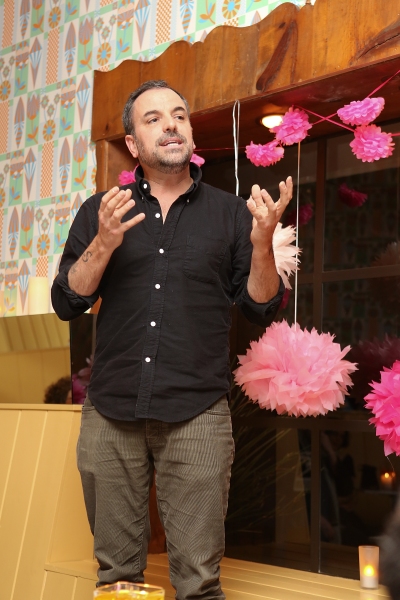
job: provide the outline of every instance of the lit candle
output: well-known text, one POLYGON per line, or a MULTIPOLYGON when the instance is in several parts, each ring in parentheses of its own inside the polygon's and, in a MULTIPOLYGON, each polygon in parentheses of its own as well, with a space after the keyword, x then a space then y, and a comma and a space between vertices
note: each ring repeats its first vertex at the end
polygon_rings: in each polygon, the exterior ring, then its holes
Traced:
POLYGON ((379 576, 378 572, 379 558, 379 548, 376 546, 359 546, 360 581, 361 587, 367 589, 377 589, 379 585, 379 576))
POLYGON ((391 490, 393 489, 393 485, 395 478, 395 472, 383 471, 380 476, 380 480, 381 488, 385 490, 391 490))

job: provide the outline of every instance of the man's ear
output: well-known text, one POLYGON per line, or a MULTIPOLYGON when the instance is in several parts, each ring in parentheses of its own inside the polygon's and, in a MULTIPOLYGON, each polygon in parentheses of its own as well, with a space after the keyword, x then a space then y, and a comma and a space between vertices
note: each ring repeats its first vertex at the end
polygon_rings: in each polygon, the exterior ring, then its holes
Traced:
POLYGON ((133 136, 131 135, 126 135, 125 137, 125 141, 128 148, 133 157, 136 158, 138 157, 137 145, 135 140, 133 136))

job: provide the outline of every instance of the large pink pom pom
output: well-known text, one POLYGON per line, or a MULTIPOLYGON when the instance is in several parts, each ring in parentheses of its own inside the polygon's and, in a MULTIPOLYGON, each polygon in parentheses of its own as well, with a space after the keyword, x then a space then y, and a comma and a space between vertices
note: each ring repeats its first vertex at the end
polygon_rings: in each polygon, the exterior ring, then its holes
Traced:
POLYGON ((257 145, 252 142, 246 148, 246 155, 249 160, 256 166, 261 166, 266 167, 274 164, 279 161, 283 157, 284 153, 284 149, 280 146, 279 146, 277 140, 272 141, 264 145, 259 144, 257 145))
POLYGON ((133 171, 127 171, 125 170, 120 173, 118 177, 119 183, 122 187, 122 185, 127 185, 136 181, 135 174, 137 167, 137 165, 133 171))
POLYGON ((366 408, 370 409, 375 416, 369 420, 376 428, 376 434, 384 443, 384 451, 386 456, 394 452, 400 456, 400 361, 396 360, 391 369, 385 367, 381 375, 381 383, 373 382, 371 384, 373 391, 365 397, 366 402, 366 408))
POLYGON ((191 162, 192 162, 198 166, 200 167, 205 163, 205 159, 198 155, 194 153, 193 153, 191 158, 190 161, 191 162))
POLYGON ((381 131, 381 128, 375 125, 361 125, 363 126, 357 127, 354 133, 355 137, 350 146, 355 156, 365 162, 372 162, 381 158, 389 157, 393 152, 394 143, 390 134, 381 131))
POLYGON ((367 198, 367 194, 357 191, 348 187, 346 183, 342 183, 338 191, 338 195, 340 200, 347 205, 351 207, 358 207, 363 205, 367 198))
POLYGON ((283 228, 281 223, 278 223, 273 234, 273 248, 275 263, 277 271, 282 278, 285 288, 292 289, 288 279, 292 273, 298 270, 300 249, 293 244, 296 238, 295 229, 291 226, 283 228))
POLYGON ((337 113, 340 119, 345 123, 352 125, 367 125, 377 118, 383 109, 385 102, 383 97, 371 98, 368 97, 361 101, 353 101, 349 104, 338 110, 337 113))
POLYGON ((251 343, 246 355, 238 357, 241 364, 235 372, 235 379, 252 401, 257 403, 263 408, 274 410, 278 413, 299 416, 316 416, 337 408, 344 403, 344 396, 347 392, 347 386, 352 385, 349 374, 357 369, 355 365, 342 359, 348 351, 348 346, 342 351, 339 344, 333 342, 333 335, 325 333, 319 334, 314 328, 311 332, 303 331, 296 323, 290 327, 285 320, 280 323, 273 323, 259 340, 251 343))
POLYGON ((282 144, 289 145, 300 142, 308 135, 307 132, 312 126, 308 120, 308 115, 302 110, 296 108, 294 109, 291 107, 285 114, 281 124, 271 128, 270 130, 276 134, 276 140, 280 141, 282 144))

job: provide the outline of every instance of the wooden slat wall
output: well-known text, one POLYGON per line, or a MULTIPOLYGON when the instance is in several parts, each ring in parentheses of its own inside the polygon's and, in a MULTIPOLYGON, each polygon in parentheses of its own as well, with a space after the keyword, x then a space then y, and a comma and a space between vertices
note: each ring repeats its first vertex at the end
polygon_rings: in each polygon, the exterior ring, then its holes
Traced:
POLYGON ((2 567, 1 600, 54 600, 89 600, 94 586, 94 580, 46 572, 45 565, 49 559, 68 560, 92 559, 93 542, 86 518, 78 471, 75 465, 75 450, 80 422, 80 407, 67 406, 15 405, 11 406, 2 404, 0 408, 0 563, 2 567))

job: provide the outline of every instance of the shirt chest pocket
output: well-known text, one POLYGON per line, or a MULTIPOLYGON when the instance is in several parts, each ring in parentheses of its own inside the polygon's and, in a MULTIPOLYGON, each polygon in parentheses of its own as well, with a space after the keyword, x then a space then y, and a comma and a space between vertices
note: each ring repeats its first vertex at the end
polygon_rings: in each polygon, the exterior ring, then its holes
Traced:
POLYGON ((213 283, 218 281, 218 274, 220 266, 228 247, 227 243, 221 240, 217 240, 195 235, 188 235, 187 240, 183 268, 184 274, 191 279, 207 283, 213 283))

